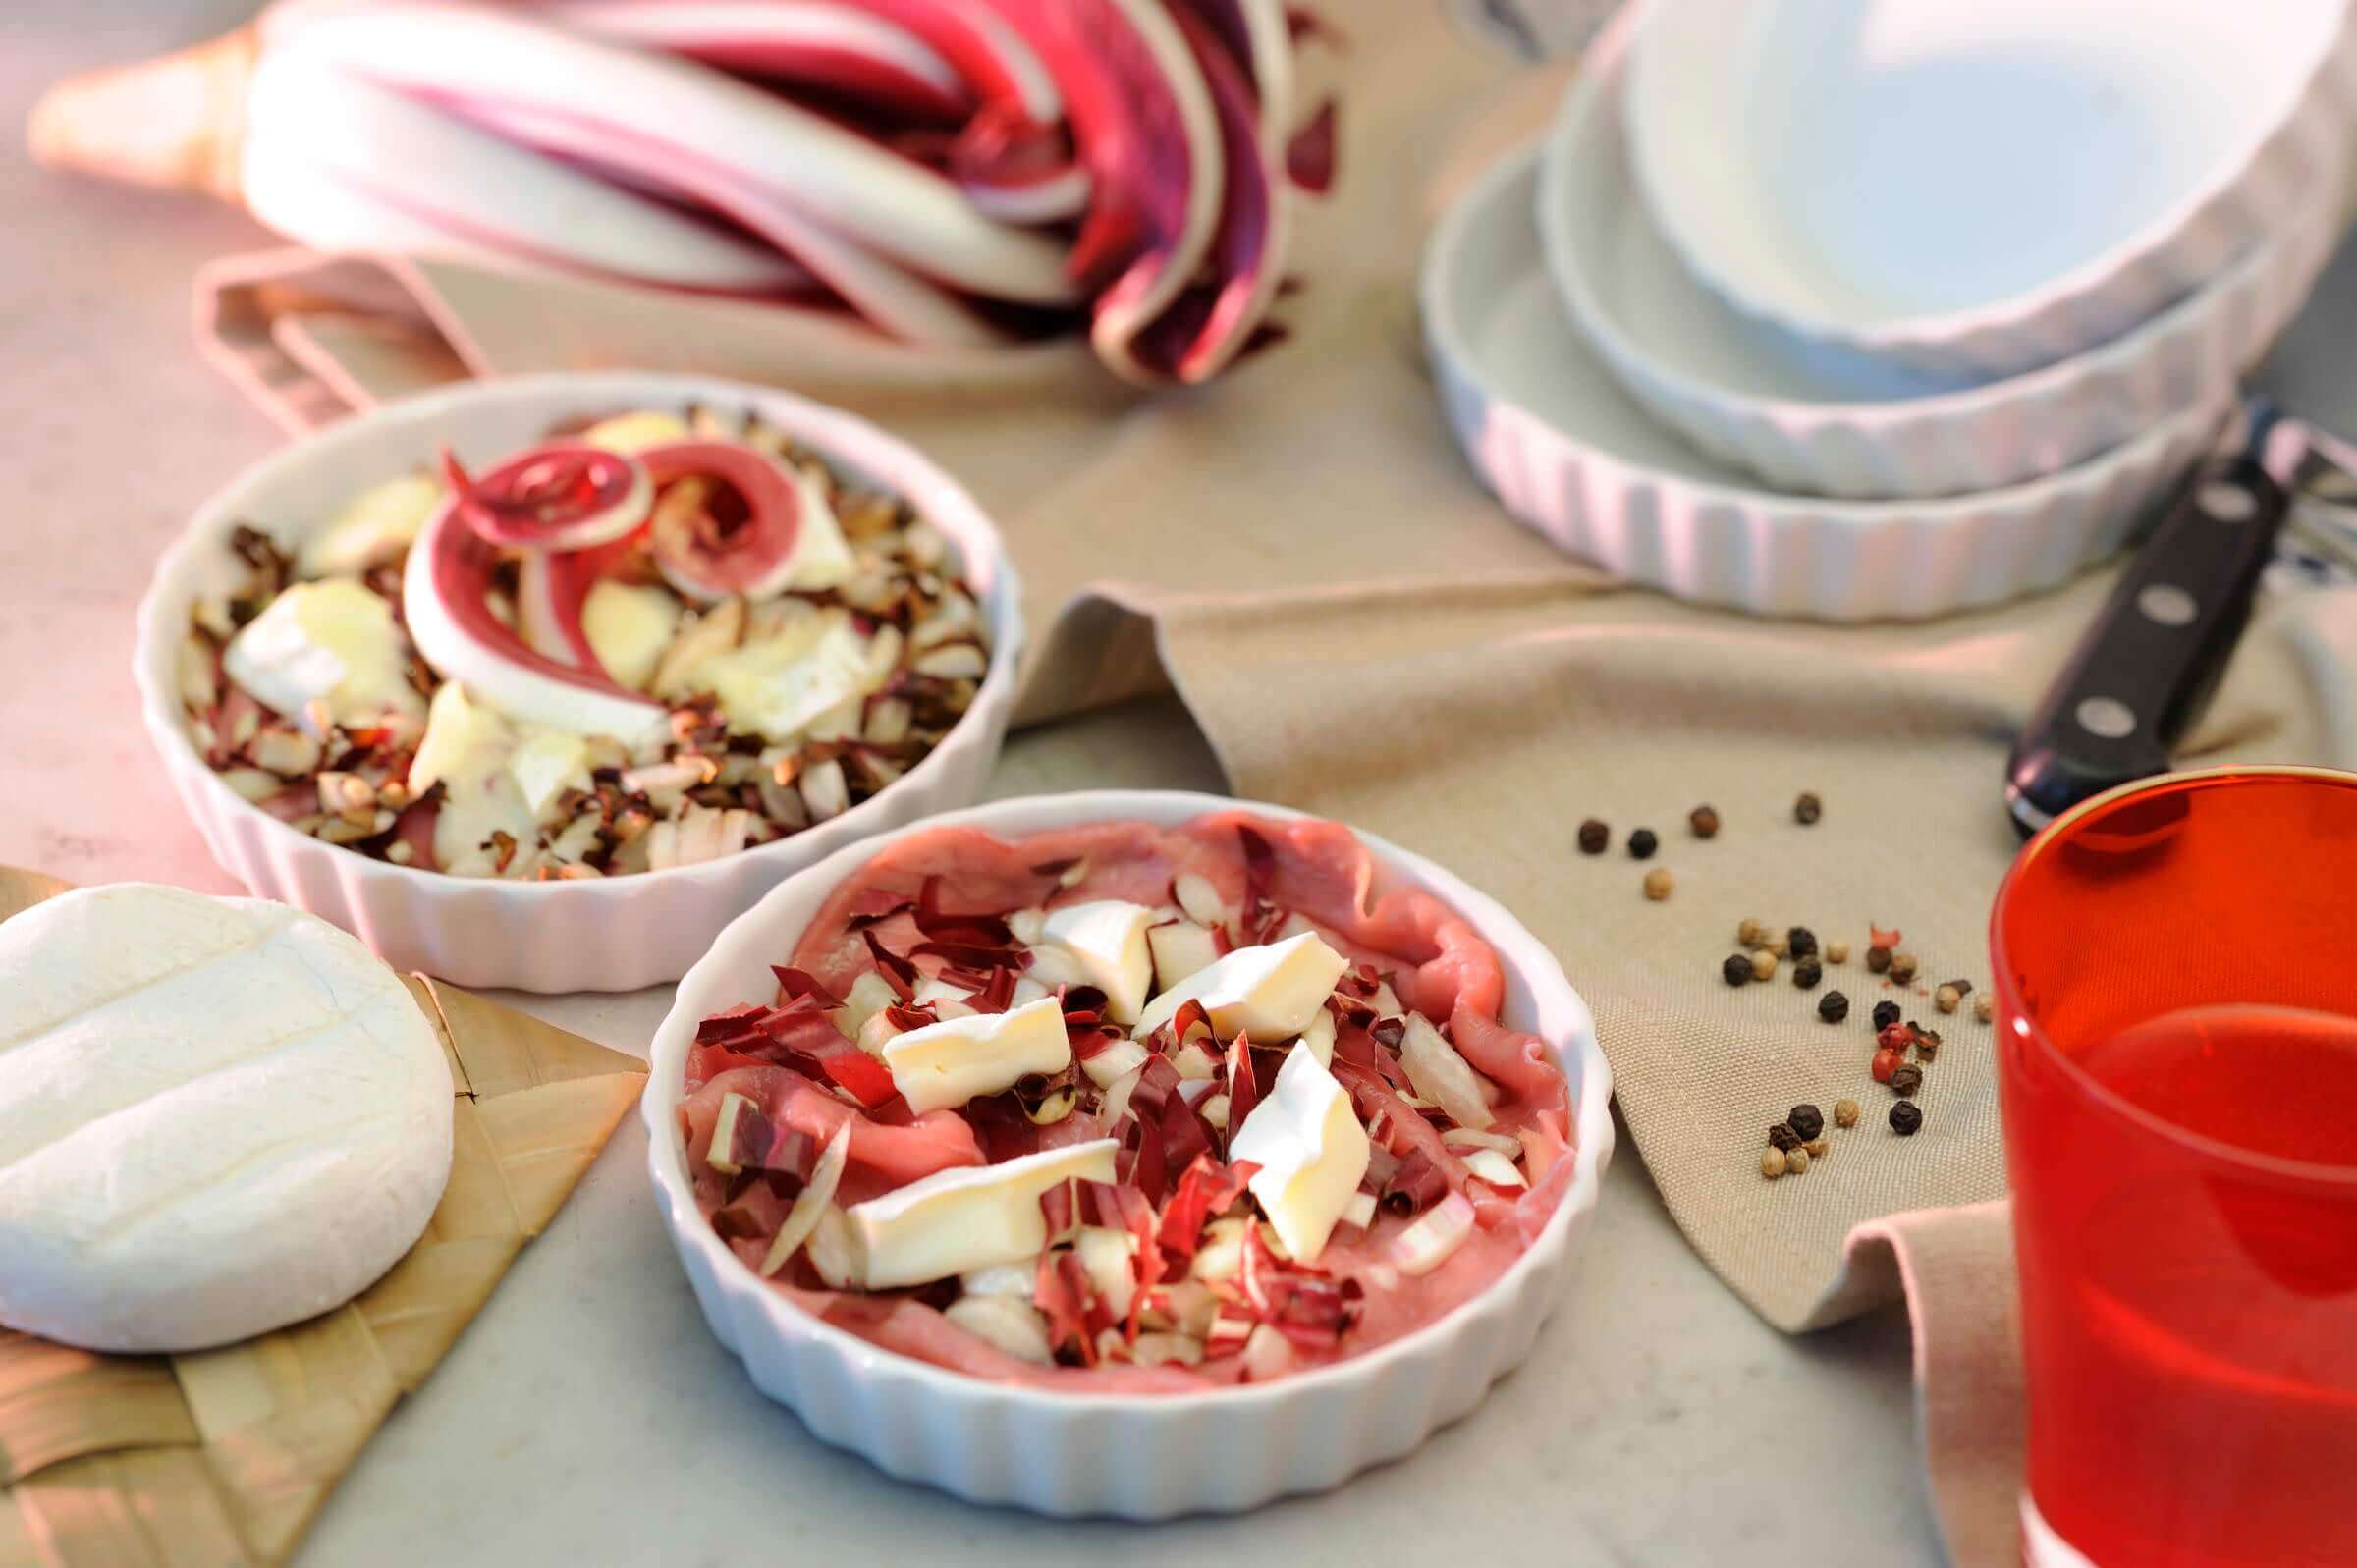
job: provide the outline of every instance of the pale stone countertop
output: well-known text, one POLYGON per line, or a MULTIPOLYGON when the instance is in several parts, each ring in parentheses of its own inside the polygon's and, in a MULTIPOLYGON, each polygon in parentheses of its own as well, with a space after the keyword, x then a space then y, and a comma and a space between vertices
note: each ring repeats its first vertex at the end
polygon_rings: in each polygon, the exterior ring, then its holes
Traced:
MULTIPOLYGON (((1938 1561, 1917 1457, 1905 1321, 1892 1311, 1800 1341, 1770 1331, 1725 1291, 1681 1240, 1626 1146, 1612 1171, 1571 1290, 1522 1370, 1413 1457, 1328 1494, 1235 1518, 1148 1527, 1057 1523, 971 1507, 895 1481, 818 1443, 749 1385, 706 1330, 653 1211, 634 1116, 418 1396, 399 1409, 321 1514, 301 1564, 467 1564, 959 1561, 1343 1564, 1469 1559, 1612 1564, 1803 1562, 1822 1568, 1938 1561)), ((193 503, 277 443, 276 432, 199 362, 189 341, 189 275, 199 261, 264 238, 241 217, 196 198, 108 189, 30 170, 17 131, 37 84, 68 69, 153 52, 236 22, 237 0, 23 0, 0 31, 0 859, 81 879, 137 876, 228 891, 151 768, 129 678, 132 610, 156 553, 193 503)), ((1152 704, 1018 737, 993 784, 999 794, 1074 782, 1217 787, 1217 768, 1178 708, 1152 704)), ((535 1010, 624 1050, 640 1051, 666 996, 533 1000, 535 1010)))

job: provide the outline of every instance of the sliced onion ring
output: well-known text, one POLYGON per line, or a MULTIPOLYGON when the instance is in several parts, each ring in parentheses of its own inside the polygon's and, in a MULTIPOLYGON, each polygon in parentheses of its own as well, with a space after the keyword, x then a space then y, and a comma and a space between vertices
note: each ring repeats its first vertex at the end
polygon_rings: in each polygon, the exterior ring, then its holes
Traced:
POLYGON ((688 523, 658 509, 649 539, 658 567, 673 586, 685 596, 708 603, 734 596, 757 597, 782 590, 794 571, 795 548, 801 533, 801 495, 794 477, 779 463, 749 448, 726 442, 679 442, 649 449, 640 456, 657 487, 691 478, 717 479, 732 487, 747 508, 747 515, 724 538, 700 538, 688 523))
POLYGON ((562 442, 535 447, 507 460, 477 478, 470 478, 447 446, 441 450, 440 462, 461 520, 487 543, 509 549, 556 552, 585 550, 626 536, 646 520, 654 489, 646 470, 630 457, 581 443, 562 442))

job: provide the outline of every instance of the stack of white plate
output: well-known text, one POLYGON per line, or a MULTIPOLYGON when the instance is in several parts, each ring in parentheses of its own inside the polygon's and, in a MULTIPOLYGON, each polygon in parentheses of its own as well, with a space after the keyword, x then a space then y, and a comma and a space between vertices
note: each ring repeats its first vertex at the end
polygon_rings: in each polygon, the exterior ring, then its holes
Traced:
POLYGON ((1459 443, 1513 514, 1568 551, 1665 592, 1763 613, 1847 620, 1928 616, 2047 586, 2120 546, 2208 447, 2244 372, 2298 310, 2341 233, 2343 169, 2357 113, 2357 28, 2343 0, 1631 0, 1591 46, 1550 136, 1493 171, 1445 220, 1426 258, 1422 299, 1429 346, 1459 443))

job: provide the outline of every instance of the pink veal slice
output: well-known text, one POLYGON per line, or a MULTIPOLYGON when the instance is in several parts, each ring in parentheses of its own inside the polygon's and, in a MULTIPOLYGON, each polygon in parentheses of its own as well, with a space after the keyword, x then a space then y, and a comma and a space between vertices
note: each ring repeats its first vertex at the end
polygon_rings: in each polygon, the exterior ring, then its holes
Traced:
MULTIPOLYGON (((858 1108, 807 1064, 776 1066, 757 1037, 780 1012, 753 1003, 706 1018, 686 1061, 683 1119, 696 1199, 732 1251, 757 1268, 795 1184, 730 1170, 736 1146, 818 1133, 811 1108, 853 1119, 842 1220, 875 1244, 892 1245, 883 1212, 861 1208, 947 1169, 1050 1159, 1060 1150, 1118 1148, 1111 1178, 1068 1181, 1038 1198, 1046 1245, 988 1269, 945 1260, 917 1285, 878 1290, 799 1265, 766 1277, 793 1302, 888 1349, 977 1377, 1068 1392, 1178 1392, 1262 1380, 1357 1356, 1431 1323, 1490 1287, 1538 1235, 1569 1185, 1568 1095, 1542 1043, 1498 1021, 1504 979, 1499 959, 1464 919, 1420 890, 1388 885, 1354 836, 1336 825, 1223 812, 1172 827, 1101 822, 1007 841, 973 829, 933 829, 897 838, 832 892, 777 973, 779 1010, 811 1018, 818 1049, 888 1054, 894 1033, 953 1015, 1014 1013, 1030 1004, 1013 986, 980 983, 979 964, 1062 1000, 1075 1065, 914 1118, 892 1100, 858 1108), (1347 967, 1300 1036, 1220 1036, 1200 1000, 1183 1001, 1134 1037, 1103 1020, 1104 992, 1061 980, 1052 916, 1111 901, 1142 904, 1171 924, 1213 918, 1236 954, 1315 934, 1347 967), (1265 1185, 1258 1154, 1224 1155, 1240 1129, 1290 1165, 1304 1066, 1330 1049, 1336 1075, 1371 1091, 1339 1090, 1373 1144, 1345 1217, 1295 1257, 1263 1200, 1300 1178, 1265 1185), (1487 1101, 1484 1132, 1409 1096, 1396 1051, 1406 1014, 1445 1036, 1487 1101), (922 1007, 887 1006, 856 1028, 824 1005, 920 989, 937 1000, 922 1007), (1510 1162, 1477 1174, 1451 1151, 1452 1137, 1510 1162), (1036 1337, 989 1330, 1036 1312, 1036 1337), (740 1102, 720 1147, 724 1101, 740 1102), (743 1113, 769 1118, 747 1140, 743 1113), (847 1032, 826 1042, 815 1020, 847 1032)), ((970 1170, 927 1194, 989 1185, 970 1170)))

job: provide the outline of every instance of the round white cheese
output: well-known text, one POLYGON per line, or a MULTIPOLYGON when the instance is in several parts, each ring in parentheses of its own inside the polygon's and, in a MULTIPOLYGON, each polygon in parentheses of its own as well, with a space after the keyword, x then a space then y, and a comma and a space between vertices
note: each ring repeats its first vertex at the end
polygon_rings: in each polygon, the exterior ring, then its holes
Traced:
POLYGON ((248 1337, 340 1306, 383 1274, 422 1234, 450 1174, 453 1082, 439 1039, 399 978, 354 939, 320 919, 278 904, 130 883, 71 892, 0 923, 0 1325, 96 1350, 145 1352, 194 1349, 248 1337))

